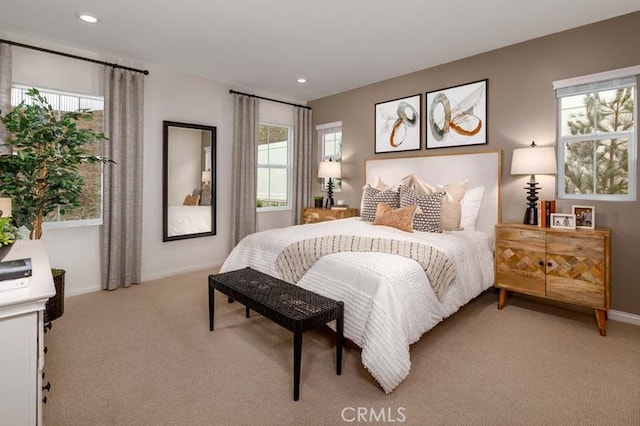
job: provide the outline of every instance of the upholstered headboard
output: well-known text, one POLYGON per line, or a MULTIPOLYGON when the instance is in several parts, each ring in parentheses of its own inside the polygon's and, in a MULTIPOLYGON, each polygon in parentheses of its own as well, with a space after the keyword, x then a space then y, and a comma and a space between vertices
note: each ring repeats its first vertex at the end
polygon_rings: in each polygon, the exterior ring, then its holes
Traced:
POLYGON ((477 229, 490 235, 494 235, 494 228, 500 217, 501 211, 501 151, 487 151, 465 154, 433 155, 380 159, 374 158, 365 161, 365 182, 373 185, 378 177, 387 184, 396 184, 405 176, 413 174, 432 185, 446 184, 468 179, 469 183, 468 190, 482 185, 485 189, 478 220, 477 229))

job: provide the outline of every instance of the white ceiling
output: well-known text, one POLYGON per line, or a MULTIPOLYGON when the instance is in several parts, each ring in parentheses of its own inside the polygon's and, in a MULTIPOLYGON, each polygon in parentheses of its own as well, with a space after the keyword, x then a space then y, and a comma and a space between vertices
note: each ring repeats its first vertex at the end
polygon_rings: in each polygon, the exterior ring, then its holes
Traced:
POLYGON ((127 65, 147 66, 157 64, 249 89, 261 94, 276 94, 287 99, 304 102, 552 33, 640 10, 640 0, 342 0, 109 0, 0 0, 0 35, 15 35, 38 38, 99 53, 101 57, 127 65), (96 25, 85 24, 75 17, 76 10, 97 14, 102 21, 96 25), (296 82, 299 76, 309 80, 304 86, 296 82))

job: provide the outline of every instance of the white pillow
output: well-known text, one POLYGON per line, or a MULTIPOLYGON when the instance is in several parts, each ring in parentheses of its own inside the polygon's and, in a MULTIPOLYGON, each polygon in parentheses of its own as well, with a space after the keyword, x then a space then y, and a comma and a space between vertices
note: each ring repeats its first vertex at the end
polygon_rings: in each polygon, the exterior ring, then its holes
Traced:
POLYGON ((380 191, 384 191, 386 189, 390 187, 382 181, 379 176, 378 176, 374 184, 373 185, 367 184, 366 183, 363 187, 363 196, 361 197, 360 212, 362 212, 365 207, 364 205, 365 197, 365 192, 366 188, 374 188, 380 191))
POLYGON ((400 183, 405 185, 415 190, 417 195, 428 195, 439 191, 437 188, 432 186, 425 182, 414 174, 411 174, 406 176, 402 179, 400 183))
POLYGON ((377 189, 382 191, 383 190, 387 189, 389 186, 382 181, 379 176, 378 176, 375 183, 372 186, 377 189))
POLYGON ((483 186, 479 186, 466 191, 461 203, 461 214, 460 227, 465 230, 471 230, 475 232, 479 215, 482 200, 485 189, 483 186))

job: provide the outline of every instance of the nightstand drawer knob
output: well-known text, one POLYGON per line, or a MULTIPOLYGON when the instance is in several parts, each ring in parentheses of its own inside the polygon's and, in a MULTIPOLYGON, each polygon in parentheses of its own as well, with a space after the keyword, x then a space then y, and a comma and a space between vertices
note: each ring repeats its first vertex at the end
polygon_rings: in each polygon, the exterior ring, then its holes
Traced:
POLYGON ((544 262, 542 260, 540 261, 539 262, 539 266, 544 266, 544 262))
POLYGON ((547 266, 549 267, 553 266, 552 263, 553 262, 547 262, 547 266))

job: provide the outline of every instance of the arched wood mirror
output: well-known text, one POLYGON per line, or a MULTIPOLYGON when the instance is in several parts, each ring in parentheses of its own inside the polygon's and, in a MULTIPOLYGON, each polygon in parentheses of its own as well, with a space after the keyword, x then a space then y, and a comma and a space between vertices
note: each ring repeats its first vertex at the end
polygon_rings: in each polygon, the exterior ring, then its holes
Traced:
POLYGON ((216 235, 216 127, 189 123, 163 121, 163 242, 191 238, 216 235))

